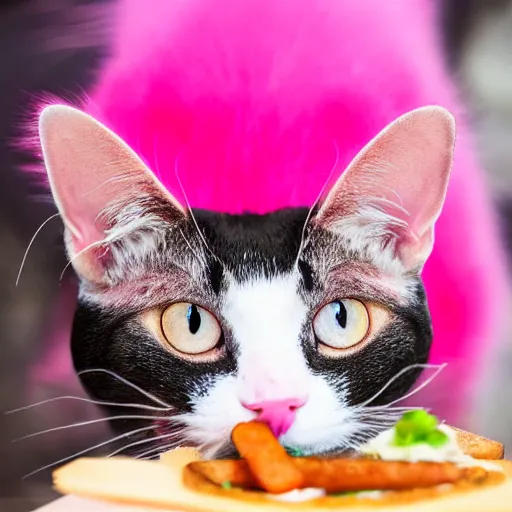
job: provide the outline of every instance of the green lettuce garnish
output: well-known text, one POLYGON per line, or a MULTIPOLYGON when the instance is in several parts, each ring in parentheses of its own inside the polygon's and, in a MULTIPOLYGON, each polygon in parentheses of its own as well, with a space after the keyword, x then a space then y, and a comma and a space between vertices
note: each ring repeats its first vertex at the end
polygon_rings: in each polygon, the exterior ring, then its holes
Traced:
POLYGON ((232 489, 232 485, 230 481, 225 481, 221 483, 221 487, 224 489, 232 489))
POLYGON ((303 457, 304 455, 303 451, 301 449, 292 447, 285 447, 286 450, 289 455, 293 457, 303 457))
POLYGON ((439 422, 437 418, 424 410, 420 409, 406 412, 396 424, 395 427, 394 445, 404 447, 420 444, 427 444, 435 448, 443 446, 449 441, 449 437, 438 428, 439 422))

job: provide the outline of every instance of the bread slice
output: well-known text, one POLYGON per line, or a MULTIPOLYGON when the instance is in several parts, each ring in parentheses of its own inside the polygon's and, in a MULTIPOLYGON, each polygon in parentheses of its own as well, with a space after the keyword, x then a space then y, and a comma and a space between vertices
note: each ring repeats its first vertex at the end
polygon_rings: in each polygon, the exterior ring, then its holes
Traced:
POLYGON ((449 427, 456 432, 457 441, 462 450, 467 454, 476 459, 485 460, 496 460, 503 459, 504 455, 504 446, 500 443, 475 434, 458 429, 454 427, 449 427))

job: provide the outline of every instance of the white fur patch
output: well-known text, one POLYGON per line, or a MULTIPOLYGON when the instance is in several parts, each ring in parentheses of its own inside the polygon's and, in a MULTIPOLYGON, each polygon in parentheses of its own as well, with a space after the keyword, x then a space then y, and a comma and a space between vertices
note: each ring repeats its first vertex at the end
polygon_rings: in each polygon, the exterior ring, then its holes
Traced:
MULTIPOLYGON (((339 396, 323 377, 310 375, 308 382, 308 399, 305 405, 298 410, 296 418, 290 429, 281 439, 283 444, 301 449, 307 454, 323 452, 340 448, 353 448, 354 437, 360 430, 360 424, 356 411, 346 406, 344 398, 339 396)), ((229 441, 231 432, 236 424, 254 419, 257 415, 242 406, 238 394, 241 379, 233 376, 225 376, 216 378, 207 395, 193 400, 194 412, 182 416, 182 421, 189 427, 187 438, 201 448, 207 458, 213 455, 229 441)))
POLYGON ((341 218, 330 226, 329 230, 339 236, 339 241, 344 249, 348 249, 356 254, 364 261, 371 261, 377 269, 381 270, 386 277, 381 279, 385 284, 397 292, 404 301, 411 301, 415 292, 415 281, 411 280, 404 264, 396 254, 396 244, 398 240, 398 233, 405 232, 408 226, 406 222, 386 213, 384 207, 379 207, 379 200, 372 197, 373 201, 369 201, 355 213, 341 218))
POLYGON ((365 206, 360 208, 356 213, 341 218, 335 222, 329 229, 343 238, 344 245, 355 252, 371 259, 378 268, 395 275, 403 275, 406 270, 402 262, 396 256, 395 247, 398 237, 397 233, 405 231, 407 227, 407 223, 390 215, 369 201, 365 206))
POLYGON ((298 277, 295 272, 270 279, 260 278, 243 283, 232 282, 227 291, 222 312, 225 319, 232 329, 235 342, 239 348, 240 355, 238 363, 240 379, 240 399, 249 403, 272 399, 297 398, 306 398, 309 374, 300 344, 300 334, 306 319, 307 311, 306 305, 298 293, 298 277))

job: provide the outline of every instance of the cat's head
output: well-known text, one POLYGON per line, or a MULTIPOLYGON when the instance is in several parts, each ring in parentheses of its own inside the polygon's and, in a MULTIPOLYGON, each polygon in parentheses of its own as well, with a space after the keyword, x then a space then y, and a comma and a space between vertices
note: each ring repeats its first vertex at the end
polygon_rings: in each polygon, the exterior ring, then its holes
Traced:
POLYGON ((46 107, 40 118, 41 141, 53 195, 63 219, 68 254, 81 282, 72 346, 76 370, 101 369, 81 376, 93 396, 109 402, 154 405, 156 410, 141 409, 144 414, 159 417, 150 426, 163 448, 177 441, 201 446, 212 453, 226 445, 234 424, 257 417, 269 423, 285 444, 313 453, 352 446, 379 426, 379 418, 367 407, 395 400, 414 382, 420 372, 412 370, 372 399, 394 375, 409 365, 426 362, 432 337, 430 318, 420 274, 434 242, 434 224, 441 211, 451 166, 455 132, 452 115, 438 107, 419 108, 395 121, 366 146, 314 209, 287 209, 263 215, 230 215, 184 208, 162 186, 137 155, 114 134, 87 115, 66 106, 46 107), (150 402, 123 379, 152 395, 150 402))

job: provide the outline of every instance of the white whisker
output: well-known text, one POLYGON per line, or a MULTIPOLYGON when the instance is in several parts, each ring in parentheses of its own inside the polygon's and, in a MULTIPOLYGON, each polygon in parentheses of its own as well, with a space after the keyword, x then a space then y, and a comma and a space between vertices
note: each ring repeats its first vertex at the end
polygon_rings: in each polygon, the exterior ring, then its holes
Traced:
POLYGON ((394 425, 396 423, 393 421, 387 421, 377 422, 367 421, 363 421, 361 427, 365 427, 367 430, 371 428, 376 429, 374 430, 382 429, 382 428, 394 425))
POLYGON ((120 453, 129 448, 152 442, 163 439, 167 439, 180 434, 180 431, 170 433, 161 435, 155 437, 151 437, 146 439, 140 440, 124 446, 116 450, 106 457, 112 457, 120 453))
POLYGON ((222 439, 218 441, 207 441, 197 446, 197 450, 202 454, 203 458, 207 459, 214 458, 216 452, 222 448, 226 443, 229 440, 227 439, 222 439))
POLYGON ((199 236, 201 240, 205 247, 214 259, 218 261, 224 268, 225 266, 224 262, 216 255, 213 252, 209 246, 203 233, 200 229, 192 209, 183 185, 179 176, 178 167, 178 157, 176 157, 175 164, 175 176, 177 180, 186 203, 188 211, 199 236))
POLYGON ((143 395, 166 408, 166 410, 172 409, 173 407, 165 402, 156 397, 150 393, 144 390, 135 384, 127 380, 113 372, 112 371, 100 368, 95 369, 89 369, 78 372, 79 376, 89 373, 104 373, 109 375, 115 378, 119 381, 131 387, 136 390, 143 395))
POLYGON ((127 433, 117 436, 109 440, 105 441, 87 449, 81 451, 72 455, 61 459, 51 464, 42 467, 30 473, 23 476, 22 479, 23 480, 29 477, 47 469, 54 467, 59 464, 69 461, 75 458, 107 445, 111 443, 124 438, 142 432, 153 429, 155 426, 150 426, 131 431, 127 433))
POLYGON ((367 429, 364 431, 357 435, 352 435, 351 437, 351 441, 353 442, 357 442, 358 444, 362 444, 366 443, 369 439, 377 435, 381 432, 382 432, 382 429, 367 429))
POLYGON ((180 234, 188 247, 192 255, 196 258, 200 265, 206 266, 206 262, 202 252, 200 251, 195 251, 190 244, 189 240, 186 237, 181 228, 179 228, 179 230, 180 234))
MULTIPOLYGON (((370 411, 362 410, 359 415, 360 418, 367 418, 379 420, 397 420, 403 416, 404 412, 408 412, 408 410, 404 411, 398 411, 393 413, 389 413, 389 414, 384 411, 370 411)), ((414 410, 416 409, 411 409, 414 410)))
POLYGON ((18 442, 26 439, 57 431, 85 426, 98 423, 116 420, 148 420, 152 421, 156 420, 169 421, 173 421, 173 417, 144 416, 146 415, 121 415, 119 416, 115 416, 102 418, 80 422, 69 425, 60 426, 33 433, 13 440, 12 443, 18 442))
POLYGON ((411 410, 423 409, 423 407, 417 406, 389 407, 391 406, 384 404, 386 405, 374 406, 369 406, 365 407, 365 410, 368 410, 378 412, 387 412, 392 411, 390 412, 396 411, 397 413, 404 412, 411 410))
POLYGON ((388 425, 392 425, 396 422, 392 421, 372 421, 366 420, 361 422, 361 426, 367 429, 373 428, 374 429, 380 429, 383 427, 387 427, 388 425))
POLYGON ((150 450, 148 450, 140 454, 135 457, 136 459, 145 460, 159 456, 163 453, 178 447, 181 445, 181 441, 174 441, 174 442, 156 447, 154 447, 150 450))
POLYGON ((24 266, 29 252, 37 236, 47 223, 55 218, 60 216, 60 213, 54 214, 44 221, 36 231, 30 241, 25 252, 16 278, 15 287, 17 287, 19 283, 24 266))
MULTIPOLYGON (((60 275, 59 280, 59 281, 63 281, 62 280, 66 271, 73 262, 79 257, 86 252, 96 247, 100 247, 104 245, 105 240, 99 240, 101 241, 94 242, 84 248, 72 256, 65 266, 60 275)), ((108 247, 107 249, 104 250, 108 250, 108 247)))
POLYGON ((318 203, 322 197, 327 186, 330 182, 333 174, 337 167, 339 162, 339 158, 340 154, 338 145, 335 140, 333 142, 335 146, 336 152, 336 157, 335 162, 317 197, 309 210, 302 230, 301 239, 297 256, 294 265, 296 269, 301 255, 305 245, 305 234, 311 218, 313 212, 318 203))
POLYGON ((393 415, 385 415, 365 414, 364 412, 358 417, 362 420, 360 421, 365 421, 369 420, 373 421, 382 422, 396 421, 398 419, 402 417, 402 413, 393 415))
POLYGON ((440 366, 437 371, 420 385, 402 397, 393 401, 388 404, 392 405, 398 403, 416 394, 423 389, 435 379, 439 374, 447 365, 446 363, 440 366))
MULTIPOLYGON (((384 391, 390 387, 390 385, 407 372, 413 369, 418 369, 437 368, 438 370, 434 376, 437 376, 440 371, 446 367, 446 364, 441 365, 419 364, 413 364, 402 369, 394 376, 374 395, 372 397, 361 404, 358 404, 358 407, 364 407, 372 402, 381 395, 384 391)), ((406 397, 402 397, 402 398, 391 403, 386 405, 391 405, 400 401, 406 397)))
POLYGON ((129 408, 135 408, 143 410, 156 411, 165 411, 172 410, 172 407, 167 408, 151 406, 133 403, 118 403, 114 402, 98 401, 82 397, 70 396, 61 396, 37 402, 39 403, 32 404, 5 412, 4 414, 7 415, 31 409, 49 403, 66 399, 70 399, 80 401, 82 401, 96 405, 129 408))
POLYGON ((381 420, 385 420, 387 418, 392 419, 397 418, 401 418, 404 413, 409 411, 399 412, 395 412, 391 414, 387 414, 383 411, 362 411, 361 417, 368 418, 373 418, 381 420))

